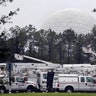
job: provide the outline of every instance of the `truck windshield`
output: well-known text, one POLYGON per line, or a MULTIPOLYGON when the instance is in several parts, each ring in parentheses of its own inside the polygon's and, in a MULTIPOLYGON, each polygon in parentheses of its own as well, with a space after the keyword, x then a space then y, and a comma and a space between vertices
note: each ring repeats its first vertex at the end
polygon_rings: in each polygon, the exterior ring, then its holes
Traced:
POLYGON ((93 82, 94 84, 94 79, 90 77, 86 77, 86 82, 93 82))
POLYGON ((24 82, 24 78, 21 78, 17 77, 16 80, 18 82, 24 82))

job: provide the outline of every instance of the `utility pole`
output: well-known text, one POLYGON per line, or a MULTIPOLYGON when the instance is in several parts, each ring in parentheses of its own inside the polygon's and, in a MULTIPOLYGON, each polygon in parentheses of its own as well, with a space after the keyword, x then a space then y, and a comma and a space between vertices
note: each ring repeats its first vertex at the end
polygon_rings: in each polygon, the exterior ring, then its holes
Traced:
POLYGON ((12 67, 12 63, 8 62, 7 64, 7 68, 9 80, 9 95, 11 92, 11 75, 12 67))
POLYGON ((62 64, 62 48, 61 50, 62 46, 62 42, 60 40, 60 52, 59 50, 60 54, 60 64, 62 64))

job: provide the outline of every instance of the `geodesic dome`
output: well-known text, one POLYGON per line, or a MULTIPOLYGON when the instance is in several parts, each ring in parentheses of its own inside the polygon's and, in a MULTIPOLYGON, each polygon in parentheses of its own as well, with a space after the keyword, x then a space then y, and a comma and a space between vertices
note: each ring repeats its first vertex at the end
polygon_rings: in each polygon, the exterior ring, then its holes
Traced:
POLYGON ((62 32, 61 33, 65 30, 70 29, 74 30, 76 33, 85 33, 83 34, 89 33, 91 32, 94 25, 95 23, 96 25, 96 20, 93 18, 95 17, 93 17, 87 13, 81 10, 75 9, 65 9, 61 10, 55 13, 51 16, 42 24, 41 28, 46 30, 51 29, 58 33, 62 32))

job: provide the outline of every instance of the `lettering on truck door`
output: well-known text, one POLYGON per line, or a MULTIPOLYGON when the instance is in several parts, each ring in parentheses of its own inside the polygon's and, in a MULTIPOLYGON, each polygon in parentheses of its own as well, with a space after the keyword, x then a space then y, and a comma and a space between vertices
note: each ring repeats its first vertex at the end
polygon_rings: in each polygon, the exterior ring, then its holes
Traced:
POLYGON ((14 77, 11 77, 11 83, 12 81, 11 86, 12 90, 18 90, 18 87, 17 82, 16 82, 14 77))
POLYGON ((77 90, 82 91, 87 91, 88 89, 86 82, 86 78, 83 76, 81 77, 79 77, 79 89, 77 90))
POLYGON ((24 90, 26 87, 24 83, 24 78, 17 77, 16 80, 18 88, 18 90, 24 90))
POLYGON ((91 77, 86 77, 86 84, 88 91, 96 91, 96 84, 94 83, 94 79, 91 77))

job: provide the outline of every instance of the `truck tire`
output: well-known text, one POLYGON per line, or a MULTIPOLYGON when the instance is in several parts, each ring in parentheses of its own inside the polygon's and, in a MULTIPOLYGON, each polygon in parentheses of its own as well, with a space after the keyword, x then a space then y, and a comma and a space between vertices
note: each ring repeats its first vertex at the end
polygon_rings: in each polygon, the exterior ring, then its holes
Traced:
POLYGON ((70 93, 74 91, 73 87, 69 86, 70 87, 66 87, 65 90, 66 92, 70 93))
POLYGON ((27 88, 27 92, 34 92, 34 87, 32 86, 28 86, 27 88))

